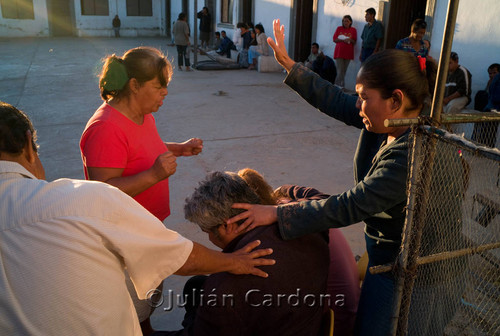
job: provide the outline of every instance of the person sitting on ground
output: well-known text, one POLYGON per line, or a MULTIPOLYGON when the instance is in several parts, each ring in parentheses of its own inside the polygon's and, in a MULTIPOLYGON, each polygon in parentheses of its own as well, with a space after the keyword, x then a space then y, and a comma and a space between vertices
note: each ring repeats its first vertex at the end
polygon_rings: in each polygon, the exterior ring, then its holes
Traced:
POLYGON ((236 48, 233 42, 229 38, 224 30, 222 31, 221 32, 221 37, 222 37, 220 45, 216 52, 220 55, 225 55, 228 57, 226 58, 231 58, 231 50, 236 50, 236 48))
POLYGON ((317 57, 323 54, 323 53, 319 48, 319 44, 315 42, 311 44, 311 52, 310 54, 304 63, 304 65, 310 69, 313 69, 313 64, 317 57))
POLYGON ((251 44, 251 33, 247 24, 241 22, 237 24, 237 26, 240 30, 241 34, 240 35, 242 40, 242 44, 239 56, 239 60, 238 61, 241 67, 247 68, 249 64, 248 63, 248 50, 251 44))
POLYGON ((262 55, 263 56, 269 56, 269 48, 267 42, 267 37, 263 25, 259 23, 255 25, 255 32, 256 36, 257 44, 256 46, 250 46, 248 54, 249 60, 249 65, 248 69, 253 70, 251 69, 256 69, 257 61, 258 57, 262 55))
POLYGON ((483 111, 486 106, 488 103, 488 91, 491 84, 495 76, 499 73, 500 73, 500 64, 496 63, 492 63, 487 69, 489 78, 485 88, 484 90, 479 90, 476 94, 474 100, 474 109, 477 111, 483 111))
POLYGON ((470 103, 471 98, 471 74, 465 67, 459 64, 459 56, 455 51, 450 53, 449 68, 443 102, 443 113, 458 113, 470 103))
POLYGON ((220 46, 221 42, 221 33, 217 31, 216 33, 215 31, 215 37, 214 46, 215 50, 218 50, 220 46))
MULTIPOLYGON (((500 110, 500 64, 496 63, 492 63, 488 68, 489 79, 485 90, 481 90, 476 93, 474 103, 474 109, 483 112, 488 112, 493 109, 500 110)), ((473 140, 490 147, 495 147, 498 126, 498 122, 482 122, 478 123, 475 123, 472 138, 473 140)))
POLYGON ((243 40, 241 36, 241 25, 243 25, 242 21, 237 24, 237 27, 234 32, 232 40, 235 45, 237 51, 240 52, 243 47, 243 40))
POLYGON ((256 32, 255 32, 254 28, 249 28, 249 30, 251 38, 249 45, 250 47, 252 46, 256 46, 258 45, 256 32))
MULTIPOLYGON (((327 292, 330 297, 330 307, 334 312, 334 335, 339 336, 343 336, 352 335, 353 331, 360 294, 359 275, 357 265, 349 245, 340 229, 329 229, 329 254, 330 258, 329 271, 327 285, 327 292)), ((322 200, 331 196, 312 188, 293 185, 283 185, 274 190, 271 187, 260 173, 250 168, 246 168, 238 171, 238 175, 242 177, 245 181, 260 197, 264 205, 286 204, 292 202, 298 202, 306 200, 322 200)))
POLYGON ((398 41, 395 48, 401 50, 412 53, 416 56, 427 57, 429 51, 427 46, 423 39, 426 32, 427 24, 424 19, 416 19, 411 26, 411 31, 410 36, 404 38, 398 41))
POLYGON ((321 76, 320 77, 328 81, 333 84, 335 84, 336 77, 337 75, 337 71, 335 63, 332 58, 321 53, 316 59, 313 63, 312 70, 321 76))
POLYGON ((282 240, 276 225, 239 234, 228 234, 235 229, 225 224, 226 219, 242 211, 230 208, 233 202, 246 202, 254 204, 261 204, 262 200, 250 186, 236 173, 228 172, 212 172, 206 177, 186 201, 184 210, 186 219, 197 224, 208 235, 210 240, 225 252, 233 251, 253 240, 258 239, 263 247, 273 248, 273 257, 277 263, 271 268, 263 268, 270 276, 264 281, 257 281, 251 277, 235 277, 226 272, 213 275, 204 280, 194 279, 205 293, 210 293, 212 297, 217 297, 217 302, 208 303, 209 296, 203 295, 199 300, 199 308, 187 307, 187 313, 183 323, 186 329, 176 335, 318 335, 328 304, 321 299, 326 298, 326 283, 329 263, 327 237, 325 232, 305 236, 301 238, 288 241, 282 240), (227 300, 223 303, 223 294, 227 300))
POLYGON ((136 294, 142 299, 150 299, 152 291, 170 274, 187 275, 227 272, 267 276, 266 271, 255 267, 273 264, 273 260, 258 258, 272 253, 269 249, 252 251, 259 243, 253 241, 242 249, 231 254, 217 252, 189 240, 166 228, 161 221, 123 192, 105 183, 66 179, 60 179, 50 182, 45 181, 45 171, 38 155, 35 129, 27 116, 12 105, 0 101, 0 244, 1 248, 0 269, 0 329, 2 335, 58 335, 62 333, 70 335, 99 335, 107 332, 116 335, 142 335, 137 316, 125 282, 125 268, 132 278, 136 294))

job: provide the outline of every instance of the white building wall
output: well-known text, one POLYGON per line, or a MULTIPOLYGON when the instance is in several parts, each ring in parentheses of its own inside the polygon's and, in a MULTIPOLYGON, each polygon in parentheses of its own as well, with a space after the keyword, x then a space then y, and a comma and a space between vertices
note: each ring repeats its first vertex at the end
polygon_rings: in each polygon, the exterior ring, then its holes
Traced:
POLYGON ((3 18, 0 6, 0 36, 7 37, 17 37, 40 36, 49 36, 48 14, 47 11, 46 0, 33 0, 34 14, 34 20, 27 20, 7 19, 3 18))
POLYGON ((75 16, 75 20, 77 36, 97 36, 110 37, 115 35, 112 26, 112 20, 117 13, 121 21, 120 35, 124 37, 149 36, 159 36, 165 30, 162 26, 164 23, 163 19, 165 11, 162 5, 163 0, 153 0, 152 5, 152 16, 127 16, 125 1, 119 1, 109 0, 109 16, 81 15, 81 4, 80 0, 74 0, 75 16))
POLYGON ((333 35, 337 27, 342 25, 342 19, 344 15, 350 15, 353 20, 352 27, 356 28, 358 37, 354 51, 354 60, 350 62, 345 79, 345 87, 354 90, 356 76, 361 64, 359 60, 359 56, 361 51, 361 34, 366 23, 365 18, 365 10, 373 6, 377 13, 377 17, 379 17, 379 0, 364 0, 350 1, 344 6, 341 1, 318 0, 318 18, 316 38, 312 38, 312 42, 317 42, 324 54, 333 58, 333 54, 335 46, 333 39, 333 35))
POLYGON ((182 1, 171 1, 171 19, 172 25, 174 24, 177 19, 179 15, 182 11, 182 1))
MULTIPOLYGON (((472 73, 472 101, 478 90, 484 90, 489 78, 487 71, 488 66, 494 63, 500 63, 500 26, 497 19, 500 15, 500 3, 496 0, 460 0, 459 5, 452 48, 459 56, 459 63, 467 68, 472 73)), ((431 55, 437 59, 439 58, 447 12, 448 1, 437 1, 434 23, 431 42, 431 55)), ((473 108, 473 102, 467 108, 473 108)))
POLYGON ((289 46, 290 41, 289 39, 290 35, 291 9, 292 0, 262 0, 260 1, 256 0, 255 3, 254 20, 254 24, 261 23, 265 30, 266 36, 274 38, 273 33, 273 25, 272 23, 274 19, 280 19, 281 24, 285 26, 285 45, 289 46))
MULTIPOLYGON (((500 63, 500 40, 495 37, 500 36, 500 25, 496 24, 500 11, 500 6, 497 0, 460 0, 459 5, 452 50, 458 53, 461 65, 465 66, 472 73, 472 100, 477 91, 484 89, 488 80, 487 67, 493 63, 500 63)), ((355 46, 355 59, 349 66, 346 76, 346 87, 354 89, 356 74, 360 67, 359 55, 361 48, 361 41, 360 36, 365 24, 364 15, 367 8, 372 7, 377 10, 377 17, 379 13, 379 0, 363 0, 351 1, 345 6, 339 1, 318 0, 318 20, 316 37, 316 41, 325 54, 332 57, 335 45, 332 40, 333 34, 337 26, 341 25, 342 16, 348 14, 353 18, 353 25, 358 31, 358 41, 355 46)), ((433 18, 433 26, 431 34, 431 56, 439 60, 448 6, 448 1, 436 1, 436 5, 433 18)), ((467 107, 472 108, 473 102, 467 107)))

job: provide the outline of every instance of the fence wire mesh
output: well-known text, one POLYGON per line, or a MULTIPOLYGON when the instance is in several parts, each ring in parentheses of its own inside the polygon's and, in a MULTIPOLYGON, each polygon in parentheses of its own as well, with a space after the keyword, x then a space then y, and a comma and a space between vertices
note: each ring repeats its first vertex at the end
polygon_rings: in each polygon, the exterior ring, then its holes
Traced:
MULTIPOLYGON (((500 150, 483 147, 451 133, 428 126, 415 127, 412 134, 414 144, 410 180, 416 184, 408 189, 416 194, 414 205, 409 201, 408 208, 415 213, 412 225, 406 224, 403 240, 408 242, 408 264, 397 266, 398 277, 402 293, 398 315, 397 335, 500 335, 500 150)), ((493 140, 484 135, 482 140, 490 144, 493 140)), ((494 130, 496 142, 496 125, 486 125, 494 130)))
MULTIPOLYGON (((499 122, 491 121, 487 122, 463 123, 450 125, 450 129, 452 133, 463 136, 468 139, 475 143, 492 148, 500 148, 500 137, 498 137, 498 132, 499 122)), ((494 111, 498 113, 495 109, 494 111)))

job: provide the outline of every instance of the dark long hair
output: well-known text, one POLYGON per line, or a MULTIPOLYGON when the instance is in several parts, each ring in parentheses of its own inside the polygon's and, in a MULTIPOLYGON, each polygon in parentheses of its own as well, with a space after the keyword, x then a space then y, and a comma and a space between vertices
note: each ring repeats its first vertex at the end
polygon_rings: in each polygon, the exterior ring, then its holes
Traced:
POLYGON ((393 95, 393 91, 397 89, 401 90, 409 99, 411 103, 410 109, 415 109, 420 108, 425 104, 430 104, 430 99, 433 94, 436 79, 437 67, 436 63, 428 57, 425 61, 425 69, 421 69, 418 58, 412 54, 401 50, 391 49, 387 49, 383 51, 372 55, 363 64, 357 76, 357 82, 361 83, 367 87, 372 89, 376 89, 380 92, 383 99, 388 99, 393 95))

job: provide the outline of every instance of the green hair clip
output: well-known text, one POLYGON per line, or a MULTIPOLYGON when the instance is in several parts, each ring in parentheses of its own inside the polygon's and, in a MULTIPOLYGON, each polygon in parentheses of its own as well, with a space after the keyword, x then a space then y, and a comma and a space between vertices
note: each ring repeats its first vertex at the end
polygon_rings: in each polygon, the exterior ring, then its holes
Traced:
POLYGON ((114 57, 109 61, 108 67, 107 65, 107 70, 103 76, 100 81, 100 86, 107 91, 115 91, 123 89, 123 88, 129 79, 125 65, 121 62, 120 62, 118 58, 114 57))

